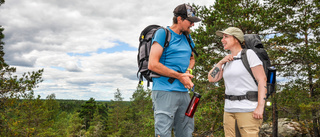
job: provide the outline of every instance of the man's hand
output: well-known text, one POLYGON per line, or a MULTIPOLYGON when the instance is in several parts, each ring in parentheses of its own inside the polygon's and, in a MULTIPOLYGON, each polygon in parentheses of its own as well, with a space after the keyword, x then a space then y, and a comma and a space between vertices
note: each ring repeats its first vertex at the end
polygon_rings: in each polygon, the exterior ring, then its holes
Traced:
POLYGON ((186 73, 184 73, 180 75, 178 79, 185 87, 185 88, 190 89, 194 86, 193 82, 191 80, 194 76, 190 74, 186 73))

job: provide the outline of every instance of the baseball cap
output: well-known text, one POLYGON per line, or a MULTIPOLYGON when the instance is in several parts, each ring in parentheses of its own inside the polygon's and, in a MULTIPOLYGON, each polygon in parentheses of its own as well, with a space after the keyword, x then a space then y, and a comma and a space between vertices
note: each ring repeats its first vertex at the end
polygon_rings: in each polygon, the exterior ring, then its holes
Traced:
POLYGON ((216 34, 217 35, 221 37, 223 37, 223 34, 226 34, 234 36, 239 40, 241 41, 239 42, 243 42, 244 40, 244 34, 241 29, 240 29, 236 27, 230 27, 228 28, 223 31, 217 31, 216 34))
POLYGON ((196 11, 195 10, 193 7, 187 4, 183 4, 179 5, 175 8, 173 12, 175 16, 180 16, 188 20, 193 22, 197 22, 201 21, 201 19, 195 16, 196 11))

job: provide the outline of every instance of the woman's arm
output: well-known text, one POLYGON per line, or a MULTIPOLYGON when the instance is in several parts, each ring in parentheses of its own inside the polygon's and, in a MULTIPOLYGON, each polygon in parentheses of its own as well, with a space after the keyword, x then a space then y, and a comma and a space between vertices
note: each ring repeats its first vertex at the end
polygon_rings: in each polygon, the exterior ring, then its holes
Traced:
POLYGON ((261 119, 263 118, 263 114, 265 102, 265 98, 266 96, 267 90, 266 86, 267 80, 264 70, 263 66, 261 65, 257 65, 259 66, 252 67, 251 69, 254 76, 258 84, 258 105, 256 109, 254 110, 253 115, 254 118, 261 119))
POLYGON ((210 70, 208 74, 208 78, 209 82, 216 82, 220 80, 221 80, 221 79, 223 76, 223 72, 222 65, 225 64, 225 63, 233 60, 233 56, 231 55, 227 55, 214 66, 213 69, 210 70))
POLYGON ((209 82, 215 82, 219 81, 222 77, 223 72, 222 68, 222 64, 219 63, 213 67, 209 72, 208 74, 208 78, 209 82))

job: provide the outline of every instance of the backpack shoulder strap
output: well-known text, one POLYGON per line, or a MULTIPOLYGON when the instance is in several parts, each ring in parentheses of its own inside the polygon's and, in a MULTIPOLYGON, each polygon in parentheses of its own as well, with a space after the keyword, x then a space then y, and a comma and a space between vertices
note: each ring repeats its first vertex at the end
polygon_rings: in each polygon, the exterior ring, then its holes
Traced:
POLYGON ((169 43, 171 39, 171 34, 169 30, 167 28, 163 27, 162 27, 165 31, 166 35, 165 39, 166 38, 165 40, 164 47, 165 48, 169 46, 169 43))
POLYGON ((188 34, 184 34, 186 37, 188 41, 189 45, 192 50, 192 53, 193 51, 195 55, 198 56, 198 54, 194 48, 192 47, 191 43, 191 39, 188 34))
POLYGON ((253 74, 248 61, 247 56, 247 49, 243 49, 241 52, 241 59, 245 67, 252 77, 257 85, 258 85, 258 84, 253 74))

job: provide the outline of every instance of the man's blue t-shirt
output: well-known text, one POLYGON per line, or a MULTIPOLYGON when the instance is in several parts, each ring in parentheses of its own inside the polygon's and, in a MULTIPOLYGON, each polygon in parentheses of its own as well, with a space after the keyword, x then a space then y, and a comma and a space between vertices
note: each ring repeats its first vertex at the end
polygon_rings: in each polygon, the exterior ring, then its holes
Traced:
MULTIPOLYGON (((183 73, 186 72, 190 62, 190 59, 192 51, 185 35, 183 34, 180 35, 171 30, 169 27, 166 28, 170 30, 171 35, 171 39, 168 47, 164 48, 164 50, 160 59, 160 63, 161 63, 170 69, 171 69, 178 72, 179 71, 183 73)), ((177 91, 186 92, 188 91, 181 82, 177 79, 176 78, 172 84, 168 82, 169 78, 169 77, 162 76, 158 78, 152 78, 153 82, 153 85, 152 90, 165 91, 177 91)), ((165 39, 166 34, 164 29, 160 29, 156 31, 156 32, 153 39, 152 38, 152 43, 156 41, 157 42, 163 47, 164 47, 165 39)), ((194 48, 194 44, 191 38, 191 44, 194 48)))

